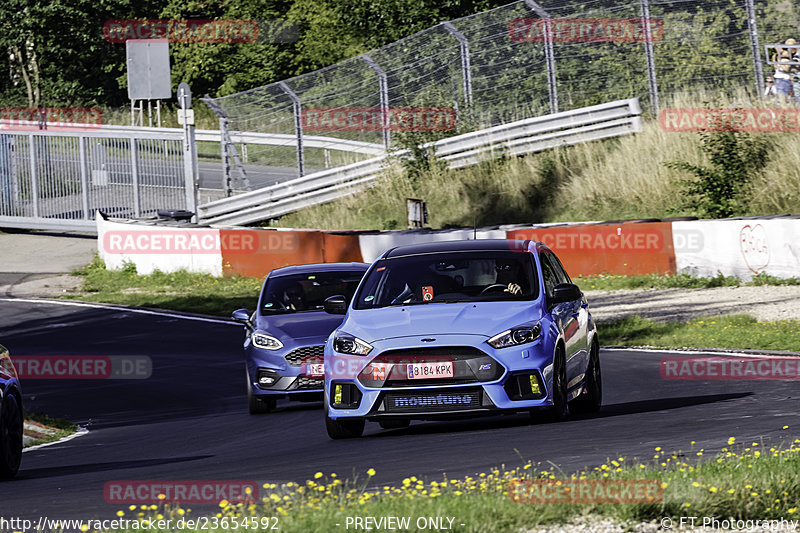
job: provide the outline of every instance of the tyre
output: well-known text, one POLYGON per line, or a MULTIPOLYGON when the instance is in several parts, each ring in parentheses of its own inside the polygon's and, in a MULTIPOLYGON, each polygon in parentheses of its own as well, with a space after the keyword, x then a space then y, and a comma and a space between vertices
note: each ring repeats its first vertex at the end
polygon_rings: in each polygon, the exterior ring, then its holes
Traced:
POLYGON ((268 413, 276 408, 276 400, 271 398, 260 398, 252 392, 252 385, 246 368, 247 384, 247 393, 249 413, 252 415, 268 413))
POLYGON ((591 348, 589 362, 587 368, 585 386, 585 392, 571 403, 571 410, 577 413, 586 414, 596 413, 600 410, 602 402, 602 378, 599 357, 599 347, 596 341, 594 341, 591 348))
POLYGON ((362 418, 349 418, 333 420, 326 414, 326 427, 328 435, 332 439, 338 439, 357 438, 362 435, 365 425, 365 420, 362 418))
POLYGON ((405 420, 387 420, 379 421, 379 424, 382 429, 402 429, 410 427, 410 420, 405 420))
POLYGON ((6 394, 0 407, 0 478, 7 479, 14 477, 18 471, 21 462, 23 443, 23 419, 21 407, 16 397, 12 394, 6 394))
POLYGON ((553 385, 552 396, 553 406, 546 411, 545 417, 548 421, 557 422, 567 419, 569 415, 569 407, 567 399, 567 389, 566 366, 565 356, 563 348, 560 345, 556 350, 553 361, 553 376, 552 381, 553 385))

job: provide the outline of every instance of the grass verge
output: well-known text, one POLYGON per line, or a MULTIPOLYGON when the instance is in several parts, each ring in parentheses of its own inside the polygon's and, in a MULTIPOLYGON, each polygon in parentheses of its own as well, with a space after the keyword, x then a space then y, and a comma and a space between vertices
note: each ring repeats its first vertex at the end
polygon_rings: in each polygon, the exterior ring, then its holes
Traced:
POLYGON ((86 300, 97 302, 158 308, 226 317, 229 317, 232 311, 239 308, 253 308, 256 303, 262 282, 261 278, 239 277, 216 277, 206 274, 189 273, 185 271, 171 273, 155 272, 149 275, 139 275, 132 264, 121 270, 107 270, 102 260, 97 256, 88 266, 72 273, 83 278, 83 291, 62 296, 63 298, 86 300))
POLYGON ((78 427, 73 423, 67 420, 55 418, 42 414, 26 412, 24 417, 26 422, 32 422, 39 426, 45 426, 42 428, 36 427, 35 430, 25 431, 25 435, 34 438, 25 443, 25 447, 33 446, 56 441, 73 434, 77 431, 78 427))
MULTIPOLYGON (((702 148, 700 134, 665 132, 656 120, 647 120, 639 134, 558 148, 522 157, 490 160, 464 169, 446 170, 434 165, 414 173, 395 168, 363 191, 329 203, 308 208, 281 218, 276 224, 285 227, 344 229, 391 229, 404 226, 407 196, 427 200, 431 227, 440 227, 564 221, 585 221, 652 218, 698 214, 687 203, 687 195, 682 184, 690 175, 684 171, 667 165, 678 161, 707 167, 711 161, 702 148)), ((765 168, 746 185, 741 194, 743 205, 737 215, 800 212, 800 153, 795 149, 800 133, 768 134, 755 135, 768 140, 770 151, 765 168)), ((748 106, 746 96, 730 99, 709 93, 692 96, 678 95, 663 106, 682 108, 748 106)))
POLYGON ((698 317, 688 322, 658 322, 638 316, 633 316, 598 326, 601 344, 606 345, 719 348, 800 351, 800 321, 792 320, 770 321, 759 321, 748 315, 728 315, 726 316, 698 317))
MULTIPOLYGON (((365 478, 343 481, 334 474, 319 474, 304 483, 264 484, 255 503, 219 502, 219 509, 207 524, 212 531, 237 529, 233 523, 277 516, 277 527, 284 532, 326 532, 344 530, 348 517, 409 517, 412 526, 398 530, 417 531, 416 519, 429 517, 453 518, 450 530, 458 532, 517 532, 541 525, 568 522, 575 517, 600 516, 631 524, 646 521, 660 521, 663 517, 710 516, 747 520, 755 518, 765 520, 796 519, 800 498, 800 438, 774 448, 759 442, 738 444, 733 437, 720 444, 720 453, 707 453, 690 442, 688 449, 667 453, 658 446, 648 459, 611 457, 602 465, 570 474, 528 463, 519 468, 507 469, 500 467, 473 477, 458 479, 423 480, 411 475, 398 486, 375 486, 371 481, 374 470, 367 471, 365 478), (535 480, 550 483, 569 478, 580 487, 581 481, 601 481, 608 486, 654 479, 661 490, 653 500, 642 503, 574 503, 554 498, 543 503, 525 503, 513 500, 520 492, 508 489, 512 485, 535 480)), ((191 511, 169 503, 165 505, 131 505, 118 511, 118 516, 140 521, 150 518, 170 518, 175 522, 192 516, 191 511)), ((133 531, 142 529, 127 528, 121 531, 133 531)))
POLYGON ((629 276, 608 274, 589 276, 577 276, 574 281, 583 289, 588 290, 653 289, 680 288, 711 288, 727 286, 757 286, 772 285, 776 286, 795 285, 800 285, 800 277, 780 278, 761 273, 756 275, 748 283, 733 276, 725 276, 720 273, 712 278, 694 276, 687 274, 664 275, 652 274, 629 276))

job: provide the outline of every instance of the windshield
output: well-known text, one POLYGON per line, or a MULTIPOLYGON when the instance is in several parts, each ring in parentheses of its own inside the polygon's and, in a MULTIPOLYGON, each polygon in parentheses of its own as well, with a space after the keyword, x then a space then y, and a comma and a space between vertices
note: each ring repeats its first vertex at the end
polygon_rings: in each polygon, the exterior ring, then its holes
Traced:
POLYGON ((406 305, 451 302, 522 300, 535 299, 538 295, 538 282, 535 275, 531 255, 526 253, 497 251, 481 252, 471 251, 398 257, 379 260, 366 278, 354 305, 354 309, 366 309, 384 307, 392 305, 406 305))
POLYGON ((330 272, 298 274, 274 277, 270 277, 268 282, 262 294, 260 305, 262 313, 276 314, 323 310, 325 298, 335 295, 343 295, 350 300, 365 272, 361 271, 338 271, 330 272))

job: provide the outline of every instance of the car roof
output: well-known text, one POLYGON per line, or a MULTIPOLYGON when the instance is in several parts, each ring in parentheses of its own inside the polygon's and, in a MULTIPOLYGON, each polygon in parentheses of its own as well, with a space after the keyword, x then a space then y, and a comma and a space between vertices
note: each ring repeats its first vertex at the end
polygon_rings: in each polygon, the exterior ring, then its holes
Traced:
POLYGON ((519 239, 479 239, 475 240, 466 240, 438 241, 416 244, 401 246, 390 249, 382 255, 383 258, 389 258, 425 254, 470 251, 527 251, 531 241, 519 239))
POLYGON ((297 274, 301 274, 346 271, 358 270, 365 271, 369 268, 369 264, 360 262, 335 262, 333 263, 318 263, 299 265, 293 265, 279 268, 272 270, 269 274, 270 277, 283 276, 297 274))

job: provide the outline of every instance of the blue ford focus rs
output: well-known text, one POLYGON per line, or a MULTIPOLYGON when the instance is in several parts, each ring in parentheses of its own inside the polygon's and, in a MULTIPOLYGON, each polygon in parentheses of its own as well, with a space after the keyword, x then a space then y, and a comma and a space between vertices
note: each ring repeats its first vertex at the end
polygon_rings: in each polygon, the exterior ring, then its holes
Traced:
POLYGON ((275 408, 277 399, 284 398, 305 401, 317 401, 322 398, 323 374, 323 348, 327 337, 341 322, 342 317, 329 314, 324 311, 324 301, 332 295, 340 295, 347 300, 351 297, 369 265, 364 263, 326 263, 286 267, 273 270, 266 277, 259 299, 258 307, 252 315, 245 309, 235 310, 232 317, 245 325, 244 348, 246 363, 248 406, 251 414, 265 413, 275 408))
POLYGON ((556 255, 541 242, 508 240, 467 240, 408 245, 387 250, 370 266, 350 303, 343 294, 328 298, 324 306, 330 314, 345 314, 344 321, 332 332, 325 346, 325 401, 327 434, 332 438, 360 437, 368 420, 379 422, 383 428, 406 427, 411 419, 439 419, 518 411, 547 412, 552 419, 562 420, 572 412, 595 412, 601 407, 602 385, 596 328, 582 292, 572 282, 556 255))

